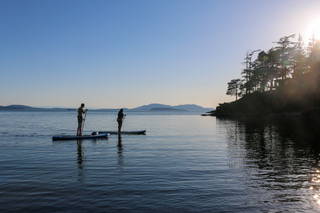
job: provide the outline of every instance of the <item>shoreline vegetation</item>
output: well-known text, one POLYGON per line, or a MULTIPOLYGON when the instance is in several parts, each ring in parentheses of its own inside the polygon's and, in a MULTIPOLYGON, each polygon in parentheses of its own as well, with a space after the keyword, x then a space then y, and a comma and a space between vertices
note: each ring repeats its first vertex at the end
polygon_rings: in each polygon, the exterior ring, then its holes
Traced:
POLYGON ((232 79, 228 84, 227 95, 231 95, 235 96, 236 100, 232 102, 219 104, 216 110, 203 114, 219 117, 250 118, 300 117, 307 118, 307 120, 319 122, 320 116, 320 41, 316 41, 315 39, 311 39, 307 45, 304 44, 301 35, 296 40, 294 34, 280 38, 276 43, 275 41, 276 46, 266 51, 262 50, 255 50, 247 53, 244 62, 245 68, 241 71, 242 79, 232 79))

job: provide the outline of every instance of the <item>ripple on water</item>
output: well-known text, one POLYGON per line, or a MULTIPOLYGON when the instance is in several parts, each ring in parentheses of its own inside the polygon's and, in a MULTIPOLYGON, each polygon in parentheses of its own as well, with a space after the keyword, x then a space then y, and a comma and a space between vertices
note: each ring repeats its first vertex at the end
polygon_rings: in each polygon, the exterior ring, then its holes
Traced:
MULTIPOLYGON (((113 136, 107 141, 93 141, 52 143, 51 135, 63 133, 70 134, 74 131, 74 113, 31 113, 6 113, 0 115, 0 212, 7 212, 128 212, 300 212, 318 212, 320 207, 320 169, 318 161, 320 150, 312 141, 301 138, 301 128, 299 135, 295 135, 295 127, 292 122, 287 125, 268 124, 262 123, 257 124, 189 115, 128 115, 125 124, 125 129, 147 129, 147 136, 122 136, 122 147, 117 146, 118 138, 113 136)), ((95 113, 89 115, 86 129, 115 129, 114 114, 95 113)))

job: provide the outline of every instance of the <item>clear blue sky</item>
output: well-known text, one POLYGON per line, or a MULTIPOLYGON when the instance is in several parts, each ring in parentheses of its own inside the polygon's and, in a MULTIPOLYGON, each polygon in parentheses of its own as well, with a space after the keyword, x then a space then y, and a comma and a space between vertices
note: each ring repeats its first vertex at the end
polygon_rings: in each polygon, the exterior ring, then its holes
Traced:
POLYGON ((219 103, 230 100, 225 94, 226 84, 230 79, 240 77, 243 59, 247 51, 259 48, 270 48, 279 37, 293 33, 304 33, 307 23, 320 12, 320 1, 306 0, 231 1, 197 0, 116 0, 112 1, 102 0, 0 0, 0 105, 17 104, 24 104, 36 106, 76 106, 83 101, 90 107, 132 107, 149 103, 180 104, 191 103, 214 107, 219 103))

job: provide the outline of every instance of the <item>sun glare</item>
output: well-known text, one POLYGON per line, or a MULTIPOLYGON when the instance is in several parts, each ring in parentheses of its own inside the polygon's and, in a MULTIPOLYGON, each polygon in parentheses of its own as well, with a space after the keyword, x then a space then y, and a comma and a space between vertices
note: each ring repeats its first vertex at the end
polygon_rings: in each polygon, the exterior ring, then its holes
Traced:
POLYGON ((311 21, 307 27, 307 28, 304 34, 303 35, 303 39, 305 44, 308 44, 310 40, 311 39, 313 38, 317 40, 320 40, 320 17, 313 19, 313 21, 311 21))

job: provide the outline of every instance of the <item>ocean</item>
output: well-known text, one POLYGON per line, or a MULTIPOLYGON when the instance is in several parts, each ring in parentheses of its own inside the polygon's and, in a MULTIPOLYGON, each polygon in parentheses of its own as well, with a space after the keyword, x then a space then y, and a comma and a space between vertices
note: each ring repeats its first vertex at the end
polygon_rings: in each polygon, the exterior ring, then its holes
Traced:
MULTIPOLYGON (((112 136, 107 140, 62 141, 53 142, 51 136, 58 134, 76 134, 76 112, 2 112, 0 118, 0 212, 320 212, 320 173, 319 160, 320 148, 318 139, 293 122, 275 122, 226 120, 213 117, 203 117, 197 114, 135 113, 128 113, 123 126, 123 130, 147 130, 147 135, 122 135, 121 140, 122 146, 118 146, 118 136, 112 136)), ((116 115, 112 113, 96 112, 89 111, 84 128, 87 133, 98 130, 116 130, 116 115)))

